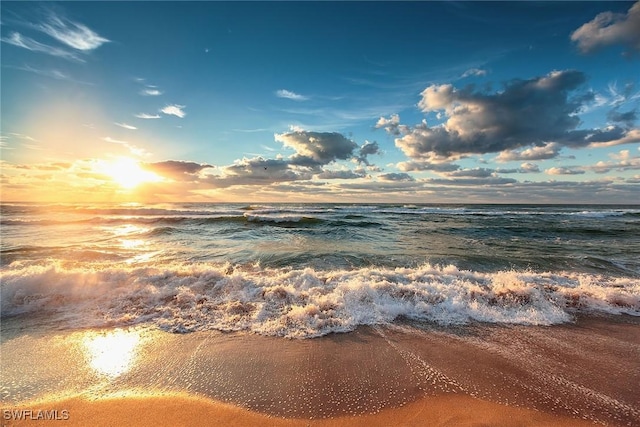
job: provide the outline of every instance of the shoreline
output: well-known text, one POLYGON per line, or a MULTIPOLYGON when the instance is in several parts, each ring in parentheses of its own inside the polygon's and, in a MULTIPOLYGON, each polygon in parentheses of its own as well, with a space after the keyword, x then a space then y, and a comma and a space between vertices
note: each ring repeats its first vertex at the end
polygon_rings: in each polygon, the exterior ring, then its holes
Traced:
POLYGON ((173 334, 147 328, 101 329, 24 334, 19 333, 3 342, 3 375, 9 383, 39 384, 39 389, 52 391, 48 396, 13 393, 13 401, 2 402, 2 409, 69 410, 69 420, 27 421, 3 420, 5 425, 87 425, 120 425, 202 425, 206 415, 206 425, 343 426, 412 425, 556 425, 579 426, 601 423, 617 426, 640 425, 640 317, 624 316, 579 316, 574 323, 547 326, 489 325, 442 326, 404 321, 383 327, 362 327, 353 332, 301 340, 238 333, 204 332, 173 334), (107 341, 107 349, 89 351, 86 343, 113 336, 121 341, 107 341), (100 361, 100 355, 108 354, 112 359, 100 361), (32 378, 20 377, 28 371, 32 378), (123 344, 132 346, 129 354, 123 344))

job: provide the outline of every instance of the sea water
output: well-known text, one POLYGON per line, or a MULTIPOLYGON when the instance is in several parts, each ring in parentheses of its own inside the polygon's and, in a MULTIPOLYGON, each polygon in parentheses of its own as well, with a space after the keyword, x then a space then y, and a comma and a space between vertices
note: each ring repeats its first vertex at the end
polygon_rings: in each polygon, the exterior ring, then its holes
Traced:
POLYGON ((1 317, 17 321, 37 318, 59 329, 145 325, 172 332, 212 330, 241 331, 284 337, 311 338, 331 333, 352 331, 360 325, 386 325, 406 319, 447 325, 474 322, 534 325, 547 325, 569 322, 578 314, 640 315, 640 206, 616 206, 313 204, 104 204, 100 205, 3 203, 1 207, 1 317))

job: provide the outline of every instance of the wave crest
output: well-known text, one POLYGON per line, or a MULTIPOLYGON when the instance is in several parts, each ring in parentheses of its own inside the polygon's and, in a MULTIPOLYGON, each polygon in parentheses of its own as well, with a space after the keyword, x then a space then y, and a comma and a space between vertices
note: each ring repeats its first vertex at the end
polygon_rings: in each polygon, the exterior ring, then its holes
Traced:
POLYGON ((461 270, 454 266, 435 266, 426 264, 416 268, 367 268, 325 271, 310 269, 268 269, 257 265, 239 267, 228 264, 178 264, 161 267, 105 266, 94 268, 78 268, 55 263, 14 263, 1 273, 2 317, 38 312, 54 316, 66 327, 113 326, 148 323, 173 332, 187 332, 200 330, 247 331, 268 335, 305 338, 350 331, 361 325, 385 324, 403 318, 447 324, 461 324, 473 321, 514 324, 548 325, 570 321, 573 314, 581 312, 640 315, 640 280, 579 273, 539 273, 528 271, 503 271, 488 273, 461 270))

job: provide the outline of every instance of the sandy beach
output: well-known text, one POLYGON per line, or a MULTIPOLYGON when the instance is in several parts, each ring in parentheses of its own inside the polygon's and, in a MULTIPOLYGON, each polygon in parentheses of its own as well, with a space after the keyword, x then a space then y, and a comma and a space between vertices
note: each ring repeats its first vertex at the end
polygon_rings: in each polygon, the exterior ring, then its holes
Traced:
POLYGON ((237 333, 202 332, 189 334, 173 334, 147 329, 90 330, 65 333, 21 334, 5 323, 3 327, 3 376, 21 392, 3 400, 3 425, 192 425, 262 425, 285 426, 312 425, 348 426, 403 425, 533 425, 608 425, 631 426, 640 424, 640 319, 629 316, 580 318, 576 323, 549 327, 480 325, 449 327, 405 323, 386 327, 360 328, 353 333, 331 335, 316 339, 296 340, 237 333), (100 360, 102 339, 109 349, 108 361, 100 360), (60 419, 38 420, 46 416, 60 419))

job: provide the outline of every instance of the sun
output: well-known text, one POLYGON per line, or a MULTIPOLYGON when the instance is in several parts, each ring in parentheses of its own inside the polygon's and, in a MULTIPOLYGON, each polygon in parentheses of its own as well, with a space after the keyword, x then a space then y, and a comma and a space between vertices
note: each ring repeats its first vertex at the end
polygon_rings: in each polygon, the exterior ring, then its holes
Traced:
POLYGON ((102 162, 99 167, 100 171, 108 176, 116 183, 123 188, 129 190, 134 188, 143 183, 156 182, 163 181, 162 177, 150 171, 141 168, 138 162, 131 158, 123 157, 111 162, 102 162))

